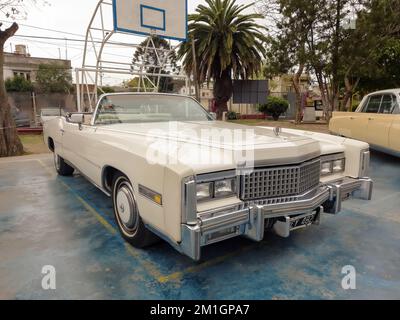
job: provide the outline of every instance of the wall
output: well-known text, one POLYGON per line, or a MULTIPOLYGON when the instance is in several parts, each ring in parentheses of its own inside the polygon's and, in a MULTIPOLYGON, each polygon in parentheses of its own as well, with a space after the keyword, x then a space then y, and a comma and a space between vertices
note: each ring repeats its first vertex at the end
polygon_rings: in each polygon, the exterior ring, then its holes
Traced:
MULTIPOLYGON (((58 108, 60 107, 66 111, 72 112, 77 110, 76 103, 76 99, 75 95, 70 94, 54 93, 48 94, 36 94, 36 111, 39 115, 42 108, 58 108)), ((11 107, 17 107, 19 110, 19 116, 23 118, 30 118, 32 123, 34 119, 33 110, 33 106, 31 93, 9 92, 8 97, 11 107)))

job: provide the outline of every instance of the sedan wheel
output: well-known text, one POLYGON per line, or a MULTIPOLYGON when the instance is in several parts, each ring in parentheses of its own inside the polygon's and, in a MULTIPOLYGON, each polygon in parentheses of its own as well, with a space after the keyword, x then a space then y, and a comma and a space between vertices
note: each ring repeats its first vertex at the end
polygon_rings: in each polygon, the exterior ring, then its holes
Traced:
POLYGON ((139 219, 137 206, 135 198, 133 194, 132 188, 129 183, 125 177, 121 176, 116 182, 118 185, 118 189, 116 190, 115 201, 115 209, 118 216, 118 219, 121 225, 128 236, 134 236, 137 231, 139 219))
POLYGON ((59 175, 66 176, 70 176, 73 174, 74 170, 74 168, 67 164, 62 157, 60 157, 54 150, 53 154, 54 164, 56 170, 59 175))
POLYGON ((150 245, 159 239, 146 228, 140 216, 133 188, 129 180, 125 175, 119 173, 115 175, 113 180, 112 197, 114 213, 118 227, 124 239, 134 246, 141 248, 150 245))

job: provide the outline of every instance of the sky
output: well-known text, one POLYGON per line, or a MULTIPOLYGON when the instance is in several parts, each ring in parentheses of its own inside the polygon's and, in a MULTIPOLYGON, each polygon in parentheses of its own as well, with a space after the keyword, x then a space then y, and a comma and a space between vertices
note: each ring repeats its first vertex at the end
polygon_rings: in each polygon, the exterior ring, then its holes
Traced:
MULTIPOLYGON (((8 41, 5 46, 5 51, 13 51, 16 44, 23 44, 27 45, 29 54, 34 57, 60 58, 65 59, 67 55, 72 62, 73 69, 82 65, 84 42, 76 42, 61 40, 37 39, 28 38, 22 36, 39 36, 78 39, 84 39, 84 35, 98 0, 47 0, 50 4, 38 7, 29 7, 27 11, 27 18, 22 20, 16 20, 20 24, 20 28, 15 36, 8 41), (57 32, 39 29, 40 28, 61 31, 57 32)), ((114 58, 118 57, 127 62, 131 60, 133 49, 109 47, 104 50, 104 57, 114 58)), ((121 82, 125 78, 118 75, 104 75, 104 85, 114 85, 121 82)), ((118 41, 124 41, 140 43, 144 38, 142 37, 123 36, 118 36, 118 41)), ((188 0, 188 7, 189 13, 194 12, 198 4, 206 2, 203 0, 188 0)), ((10 24, 11 19, 6 19, 4 16, 0 18, 3 23, 3 28, 10 24)), ((237 2, 246 4, 253 2, 252 0, 237 0, 237 2)), ((111 11, 108 13, 110 24, 112 20, 111 11)), ((89 59, 95 59, 91 56, 89 59)))

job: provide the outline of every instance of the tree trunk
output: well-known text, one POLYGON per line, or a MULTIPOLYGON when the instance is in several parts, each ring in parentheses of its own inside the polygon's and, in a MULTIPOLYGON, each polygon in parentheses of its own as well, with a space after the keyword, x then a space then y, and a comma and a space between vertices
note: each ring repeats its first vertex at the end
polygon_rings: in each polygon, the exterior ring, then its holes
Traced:
POLYGON ((329 98, 330 96, 327 84, 326 83, 324 76, 320 67, 314 66, 314 70, 316 75, 319 88, 320 89, 321 97, 323 108, 324 115, 326 120, 329 121, 329 120, 331 116, 330 102, 329 98))
POLYGON ((230 71, 226 70, 221 74, 221 77, 216 79, 215 80, 213 91, 215 101, 217 117, 217 120, 222 120, 223 116, 223 113, 228 111, 227 103, 230 99, 232 95, 233 91, 233 86, 230 71))
POLYGON ((7 40, 8 39, 13 36, 18 29, 18 25, 14 22, 12 26, 5 30, 0 32, 0 157, 21 155, 23 152, 23 147, 21 142, 18 136, 14 120, 12 116, 10 104, 9 104, 6 90, 5 85, 3 68, 4 62, 4 45, 7 40))
POLYGON ((343 105, 345 109, 345 111, 352 111, 351 109, 352 105, 351 104, 351 100, 353 93, 355 89, 358 85, 360 78, 357 78, 356 82, 353 85, 351 82, 349 78, 346 73, 344 79, 345 89, 345 93, 343 101, 343 105))
MULTIPOLYGON (((332 71, 331 88, 330 111, 338 111, 339 107, 339 77, 338 75, 340 58, 339 56, 340 38, 341 26, 340 26, 342 11, 342 7, 343 5, 342 0, 336 0, 336 13, 335 30, 333 38, 334 38, 333 42, 332 65, 332 71)), ((330 114, 329 119, 330 121, 330 114)))
POLYGON ((296 95, 296 109, 295 122, 296 124, 300 124, 302 120, 303 116, 302 107, 302 97, 301 92, 300 79, 304 69, 304 64, 301 64, 292 79, 292 83, 293 83, 296 95))

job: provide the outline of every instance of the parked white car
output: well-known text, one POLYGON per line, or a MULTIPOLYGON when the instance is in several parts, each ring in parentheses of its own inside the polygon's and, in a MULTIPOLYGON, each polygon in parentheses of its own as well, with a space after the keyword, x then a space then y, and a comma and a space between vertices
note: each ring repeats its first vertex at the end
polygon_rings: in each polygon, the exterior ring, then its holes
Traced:
POLYGON ((40 118, 39 120, 41 125, 43 126, 44 122, 51 120, 60 116, 64 116, 65 114, 64 110, 63 109, 55 108, 43 108, 40 113, 40 118))
POLYGON ((265 230, 271 229, 283 237, 288 237, 291 231, 313 225, 319 224, 322 213, 338 213, 341 209, 341 203, 351 196, 367 200, 371 199, 373 181, 366 176, 369 164, 369 147, 367 143, 330 135, 294 130, 264 127, 252 127, 217 121, 193 99, 185 96, 147 93, 141 94, 124 93, 102 95, 93 114, 76 113, 44 122, 44 139, 54 156, 55 168, 60 175, 71 175, 77 170, 112 199, 115 218, 121 234, 128 242, 137 247, 145 247, 159 237, 167 241, 178 250, 195 260, 200 260, 201 247, 233 237, 244 236, 255 241, 262 241, 265 230), (220 141, 219 137, 234 137, 242 135, 241 139, 220 141))

